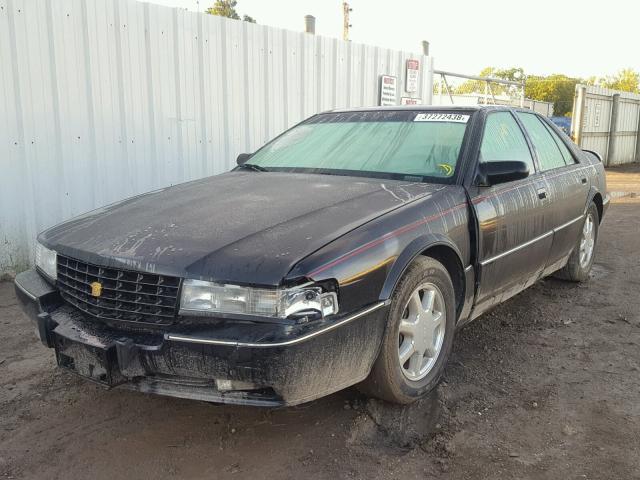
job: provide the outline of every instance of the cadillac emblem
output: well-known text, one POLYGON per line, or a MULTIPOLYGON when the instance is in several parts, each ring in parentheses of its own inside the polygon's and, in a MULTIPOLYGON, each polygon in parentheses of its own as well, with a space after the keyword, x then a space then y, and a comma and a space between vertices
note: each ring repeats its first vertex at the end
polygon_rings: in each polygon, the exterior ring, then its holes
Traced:
POLYGON ((91 295, 94 297, 100 297, 102 293, 102 285, 101 283, 96 281, 97 282, 93 282, 90 284, 91 290, 91 295))

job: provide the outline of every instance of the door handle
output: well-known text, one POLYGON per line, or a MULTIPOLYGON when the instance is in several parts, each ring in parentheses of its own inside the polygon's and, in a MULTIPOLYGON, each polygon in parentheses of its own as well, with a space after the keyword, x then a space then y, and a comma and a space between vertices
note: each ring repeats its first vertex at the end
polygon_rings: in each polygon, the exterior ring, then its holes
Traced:
POLYGON ((585 177, 581 178, 581 182, 582 184, 586 184, 587 183, 587 179, 588 178, 585 177))
POLYGON ((543 188, 541 188, 537 190, 538 198, 540 199, 544 199, 547 197, 547 193, 545 189, 543 188))

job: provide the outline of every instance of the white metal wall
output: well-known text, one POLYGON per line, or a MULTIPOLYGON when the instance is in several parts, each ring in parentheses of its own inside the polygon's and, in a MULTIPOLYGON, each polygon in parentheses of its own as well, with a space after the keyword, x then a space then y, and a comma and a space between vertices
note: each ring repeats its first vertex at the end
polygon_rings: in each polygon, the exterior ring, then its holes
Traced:
POLYGON ((640 95, 627 92, 617 91, 595 86, 576 85, 576 98, 573 109, 572 132, 581 147, 598 152, 602 157, 605 165, 614 165, 640 161, 640 95), (613 100, 615 94, 619 94, 618 108, 612 135, 611 123, 613 100))
POLYGON ((320 110, 377 104, 380 73, 398 76, 398 100, 403 95, 406 58, 421 59, 420 91, 414 95, 429 103, 432 90, 432 61, 428 57, 347 42, 127 0, 0 0, 0 274, 21 269, 32 261, 33 240, 39 231, 70 217, 135 194, 232 169, 238 153, 252 151, 284 129, 320 110))

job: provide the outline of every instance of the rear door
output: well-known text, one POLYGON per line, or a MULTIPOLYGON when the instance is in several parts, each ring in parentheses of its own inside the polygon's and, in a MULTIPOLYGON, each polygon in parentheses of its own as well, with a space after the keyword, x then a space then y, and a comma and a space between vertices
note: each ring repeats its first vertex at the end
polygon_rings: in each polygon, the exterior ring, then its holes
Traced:
POLYGON ((518 112, 517 114, 530 138, 537 157, 550 207, 550 213, 553 223, 553 241, 547 262, 545 273, 551 273, 562 266, 578 241, 583 221, 583 215, 589 188, 587 173, 586 169, 575 160, 572 154, 558 134, 541 118, 536 113, 518 112))
POLYGON ((552 221, 549 208, 549 200, 543 192, 545 186, 541 175, 537 172, 531 147, 514 115, 508 111, 496 111, 487 114, 479 155, 479 162, 514 160, 523 161, 529 165, 529 178, 486 187, 472 186, 469 191, 478 223, 478 236, 479 284, 473 316, 477 316, 490 307, 514 295, 534 282, 541 275, 546 263, 552 239, 552 221))

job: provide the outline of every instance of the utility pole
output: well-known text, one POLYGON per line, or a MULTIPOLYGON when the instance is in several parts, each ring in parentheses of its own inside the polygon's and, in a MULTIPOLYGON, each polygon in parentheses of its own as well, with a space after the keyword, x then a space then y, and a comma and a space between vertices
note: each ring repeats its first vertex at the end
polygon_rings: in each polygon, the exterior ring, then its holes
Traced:
POLYGON ((349 6, 348 2, 344 1, 343 4, 343 40, 349 41, 349 28, 353 26, 349 23, 349 15, 352 10, 349 6))

